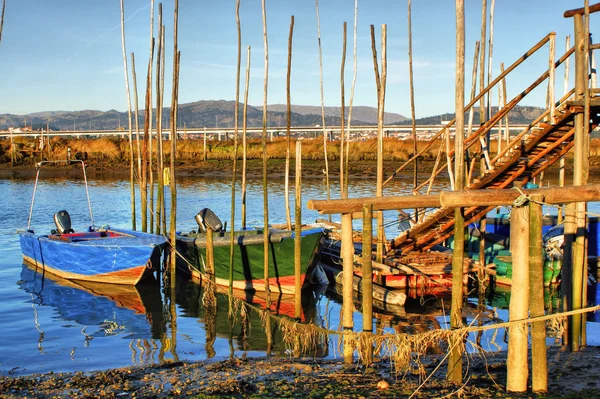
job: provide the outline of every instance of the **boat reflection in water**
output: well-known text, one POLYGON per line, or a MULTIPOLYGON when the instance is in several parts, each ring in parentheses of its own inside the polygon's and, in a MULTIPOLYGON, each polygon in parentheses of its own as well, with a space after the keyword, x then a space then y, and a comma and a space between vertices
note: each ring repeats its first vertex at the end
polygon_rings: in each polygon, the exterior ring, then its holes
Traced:
POLYGON ((32 295, 33 306, 49 306, 55 309, 61 319, 67 321, 76 323, 83 328, 86 345, 96 337, 121 335, 125 339, 160 339, 165 327, 165 321, 159 284, 156 280, 152 281, 146 281, 136 286, 131 285, 82 282, 62 279, 24 262, 19 283, 20 287, 32 295))
MULTIPOLYGON (((195 318, 204 323, 206 330, 206 349, 207 359, 216 356, 213 346, 216 338, 223 338, 229 341, 230 356, 243 356, 258 352, 265 352, 271 355, 289 355, 289 349, 285 344, 280 330, 277 323, 271 321, 270 326, 272 343, 269 347, 267 341, 267 334, 260 315, 256 308, 265 309, 266 301, 265 292, 255 292, 240 290, 234 290, 234 296, 249 305, 242 305, 242 313, 247 316, 242 318, 238 310, 233 321, 228 317, 229 301, 226 291, 219 287, 215 294, 216 300, 216 307, 207 307, 203 305, 206 298, 206 284, 199 284, 191 280, 178 277, 178 281, 176 302, 181 309, 180 316, 195 318)), ((323 318, 320 314, 319 303, 327 286, 305 286, 302 291, 302 322, 323 326, 323 318)), ((294 295, 288 294, 272 293, 270 311, 275 316, 294 320, 295 312, 294 295)), ((324 357, 328 355, 328 340, 324 338, 316 341, 300 354, 306 357, 324 357)), ((220 357, 224 354, 219 352, 220 357)))

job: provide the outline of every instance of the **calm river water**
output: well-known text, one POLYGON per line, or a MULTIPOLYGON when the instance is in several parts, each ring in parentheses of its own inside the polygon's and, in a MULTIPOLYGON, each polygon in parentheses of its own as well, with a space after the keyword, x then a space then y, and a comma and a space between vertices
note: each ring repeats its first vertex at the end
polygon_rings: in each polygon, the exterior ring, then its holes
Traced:
MULTIPOLYGON (((238 322, 231 330, 227 322, 227 297, 219 297, 217 318, 206 319, 201 304, 201 293, 197 285, 183 281, 178 285, 176 305, 176 320, 171 319, 168 299, 159 284, 145 284, 135 290, 103 292, 97 287, 86 288, 44 277, 23 265, 16 229, 26 228, 33 186, 33 179, 0 180, 0 195, 4 202, 0 210, 0 317, 2 329, 0 336, 0 374, 19 375, 36 373, 97 370, 134 365, 153 364, 171 360, 201 360, 248 356, 264 356, 266 348, 264 333, 257 315, 251 312, 250 328, 244 333, 238 322)), ((76 231, 89 226, 89 216, 84 187, 80 180, 42 179, 33 212, 32 227, 37 231, 48 231, 53 227, 52 214, 61 209, 69 210, 76 231)), ((231 184, 224 180, 188 179, 178 182, 178 229, 185 231, 195 228, 194 215, 203 207, 210 207, 224 220, 230 220, 231 184)), ((449 298, 433 297, 426 300, 415 299, 399 312, 378 312, 375 322, 383 333, 415 332, 436 328, 445 328, 449 320, 449 298)), ((121 180, 90 181, 90 194, 96 224, 130 228, 129 183, 121 180)), ((334 296, 308 293, 303 311, 318 324, 336 331, 339 326, 340 306, 334 296)), ((284 190, 283 181, 270 181, 269 206, 271 223, 285 222, 284 190)), ((249 182, 248 203, 248 224, 260 226, 263 222, 261 181, 249 182)), ((486 323, 500 322, 507 317, 508 294, 498 293, 489 299, 486 323)), ((325 187, 321 180, 305 180, 303 186, 303 201, 325 197, 325 187)), ((480 342, 484 349, 495 350, 505 348, 503 329, 495 337, 492 332, 484 334, 480 342)), ((338 342, 333 338, 323 343, 318 353, 310 355, 327 358, 339 357, 338 342)), ((350 190, 351 196, 373 195, 372 181, 353 181, 350 190)), ((272 356, 289 356, 276 331, 272 356)), ((303 206, 303 222, 312 222, 320 216, 303 206)), ((401 180, 387 190, 386 194, 408 192, 401 180)), ((596 325, 589 324, 588 341, 600 341, 596 325)), ((466 314, 468 323, 476 314, 476 302, 469 301, 466 314)), ((357 310, 354 317, 355 326, 362 327, 362 318, 357 310)), ((393 236, 397 232, 390 226, 388 234, 393 236)), ((287 304, 281 304, 281 313, 285 313, 287 304)), ((239 221, 240 208, 239 203, 236 207, 239 221)), ((391 212, 388 221, 396 216, 391 212)))

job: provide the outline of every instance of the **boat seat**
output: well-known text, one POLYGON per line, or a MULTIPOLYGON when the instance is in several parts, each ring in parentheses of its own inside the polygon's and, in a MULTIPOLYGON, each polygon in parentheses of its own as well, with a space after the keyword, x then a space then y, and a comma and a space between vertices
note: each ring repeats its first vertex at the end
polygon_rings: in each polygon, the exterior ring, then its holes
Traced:
POLYGON ((202 208, 195 217, 197 223, 200 231, 205 233, 209 227, 213 232, 219 232, 224 231, 224 226, 222 222, 216 214, 211 210, 207 208, 202 208))
POLYGON ((54 222, 57 229, 53 230, 53 234, 62 234, 75 233, 71 226, 71 219, 69 213, 65 210, 61 210, 54 214, 54 222))

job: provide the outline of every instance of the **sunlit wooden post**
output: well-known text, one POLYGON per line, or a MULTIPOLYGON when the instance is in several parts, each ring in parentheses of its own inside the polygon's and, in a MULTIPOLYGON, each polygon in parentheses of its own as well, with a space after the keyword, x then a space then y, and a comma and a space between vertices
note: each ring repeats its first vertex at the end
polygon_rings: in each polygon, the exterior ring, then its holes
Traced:
MULTIPOLYGON (((573 255, 571 265, 572 269, 571 290, 571 308, 574 310, 582 308, 582 292, 585 242, 585 203, 574 203, 574 209, 575 213, 574 240, 572 248, 573 255)), ((575 100, 583 101, 586 89, 587 77, 585 43, 588 39, 585 35, 582 13, 577 13, 573 15, 574 25, 575 69, 575 100)), ((575 134, 573 177, 573 185, 578 186, 584 184, 585 154, 585 142, 586 138, 584 133, 585 117, 583 113, 576 113, 574 122, 575 134)), ((570 345, 572 351, 578 351, 580 346, 582 315, 571 316, 571 326, 570 345)), ((565 251, 571 251, 569 247, 565 247, 565 251)))
MULTIPOLYGON (((362 302, 363 324, 363 332, 373 332, 373 303, 372 260, 372 225, 373 209, 372 205, 364 205, 363 210, 362 250, 362 302)), ((372 361, 373 352, 371 344, 369 344, 365 358, 368 364, 372 361)))
MULTIPOLYGON (((544 252, 542 238, 542 205, 543 197, 536 195, 531 197, 529 204, 529 266, 530 288, 530 317, 544 316, 545 312, 544 301, 544 252)), ((540 393, 548 392, 548 375, 546 341, 546 327, 544 321, 532 323, 531 330, 532 364, 532 388, 533 392, 540 393)))
MULTIPOLYGON (((343 330, 350 333, 353 329, 353 280, 354 258, 354 249, 352 225, 352 213, 344 213, 342 216, 342 250, 343 272, 343 302, 342 306, 343 320, 343 330)), ((343 352, 344 358, 344 362, 348 364, 352 363, 353 359, 353 346, 349 339, 345 339, 343 352)))
MULTIPOLYGON (((509 321, 528 319, 529 304, 529 210, 527 206, 512 206, 510 236, 512 258, 512 278, 511 299, 509 307, 509 321)), ((528 324, 518 324, 508 328, 507 382, 507 392, 527 392, 528 370, 528 324)))
MULTIPOLYGON (((456 127, 455 142, 455 185, 457 191, 462 191, 464 187, 464 106, 465 49, 465 35, 464 0, 456 0, 456 68, 455 91, 456 127)), ((463 208, 455 208, 454 243, 454 248, 452 266, 453 279, 452 286, 451 313, 451 328, 456 329, 462 327, 463 277, 464 243, 464 217, 463 208)), ((456 336, 451 339, 451 351, 448 365, 447 378, 458 384, 462 383, 462 347, 461 338, 456 336)))
POLYGON ((301 319, 301 274, 302 264, 301 259, 302 247, 301 243, 302 235, 302 182, 301 178, 302 170, 302 145, 301 141, 296 141, 295 182, 295 227, 294 256, 295 286, 295 315, 296 319, 301 319))

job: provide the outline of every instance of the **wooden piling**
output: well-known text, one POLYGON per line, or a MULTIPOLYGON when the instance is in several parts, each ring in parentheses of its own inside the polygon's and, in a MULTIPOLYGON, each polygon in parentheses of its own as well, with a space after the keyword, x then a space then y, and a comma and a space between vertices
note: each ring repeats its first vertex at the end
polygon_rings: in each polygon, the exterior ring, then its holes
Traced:
POLYGON ((320 79, 321 116, 322 118, 323 144, 325 173, 326 187, 326 193, 328 201, 331 197, 330 188, 329 172, 328 153, 328 137, 326 129, 325 115, 324 106, 325 108, 324 95, 323 72, 323 63, 321 39, 320 25, 319 8, 319 4, 318 0, 315 0, 316 5, 317 32, 319 55, 320 79))
POLYGON ((340 107, 340 150, 340 190, 341 198, 347 198, 348 194, 348 190, 345 184, 346 180, 345 175, 345 133, 344 129, 345 119, 345 69, 347 34, 347 23, 343 21, 342 49, 342 53, 340 75, 340 92, 341 96, 340 107))
MULTIPOLYGON (((456 64, 455 97, 456 130, 455 139, 455 182, 457 191, 462 191, 464 187, 464 94, 465 56, 465 35, 464 0, 456 0, 456 64)), ((464 266, 464 212, 462 208, 455 208, 454 245, 452 267, 453 276, 452 285, 451 312, 451 328, 456 329, 462 327, 463 278, 464 266)), ((458 384, 462 383, 462 345, 460 337, 454 337, 450 340, 451 346, 447 374, 448 379, 458 384)))
MULTIPOLYGON (((129 85, 129 77, 127 65, 127 61, 125 40, 124 19, 124 0, 121 0, 120 4, 121 12, 121 28, 122 50, 123 61, 124 65, 125 85, 127 98, 128 112, 128 131, 130 155, 130 185, 131 207, 132 229, 136 231, 136 211, 135 194, 134 171, 134 157, 132 133, 131 108, 131 97, 129 85)), ((11 135, 11 148, 14 153, 14 145, 12 139, 12 133, 11 135)), ((5 1, 3 0, 2 21, 3 22, 5 1)), ((10 159, 13 164, 15 159, 10 159)))
MULTIPOLYGON (((236 81, 234 112, 234 144, 232 164, 231 197, 230 230, 229 272, 228 278, 229 280, 229 300, 230 305, 233 294, 234 255, 235 247, 235 214, 236 192, 237 163, 238 149, 239 106, 240 89, 241 59, 241 26, 239 12, 240 4, 240 0, 236 0, 236 7, 237 45, 236 81)), ((230 315, 232 310, 230 306, 230 315)))
MULTIPOLYGON (((268 82, 268 47, 267 30, 266 7, 265 0, 262 0, 263 43, 264 45, 264 75, 263 98, 263 116, 262 120, 263 124, 262 141, 263 175, 263 202, 264 222, 263 226, 264 232, 264 241, 263 245, 264 259, 264 281, 265 287, 266 307, 269 308, 271 302, 269 280, 269 233, 268 191, 267 170, 267 151, 266 147, 267 133, 267 104, 268 82)), ((268 345, 273 342, 268 340, 273 337, 267 336, 268 345)))
MULTIPOLYGON (((162 55, 161 63, 160 92, 161 101, 160 118, 162 122, 163 111, 164 97, 165 67, 165 59, 166 55, 165 46, 165 28, 164 24, 161 28, 161 37, 163 50, 162 55)), ((164 179, 163 179, 161 204, 160 204, 162 216, 160 223, 161 223, 161 231, 166 235, 166 220, 165 199, 166 197, 164 185, 164 179)), ((161 126, 161 131, 159 143, 160 147, 160 170, 161 176, 164 172, 164 146, 162 132, 162 124, 161 126)))
MULTIPOLYGON (((387 75, 387 25, 382 23, 381 30, 381 75, 376 74, 376 82, 378 85, 377 95, 378 93, 378 117, 377 140, 377 176, 376 197, 383 197, 383 145, 385 105, 385 99, 387 75)), ((377 261, 381 262, 383 258, 384 246, 384 239, 385 233, 383 212, 377 214, 377 261)), ((376 55, 374 52, 374 66, 377 71, 376 55)))
MULTIPOLYGON (((486 48, 487 24, 487 0, 482 0, 481 30, 480 48, 480 52, 479 83, 479 92, 483 93, 485 86, 485 62, 486 48)), ((480 125, 484 124, 486 120, 485 105, 485 94, 480 97, 479 115, 480 113, 480 125)), ((483 148, 480 149, 483 151, 483 148)))
POLYGON ((140 197, 143 197, 142 185, 141 181, 142 165, 142 154, 140 138, 139 121, 139 105, 137 83, 137 78, 134 53, 132 51, 131 55, 132 69, 132 75, 134 98, 134 108, 135 126, 136 138, 137 160, 137 177, 140 190, 140 197))
MULTIPOLYGON (((362 277, 361 281, 362 287, 362 303, 363 325, 363 332, 373 332, 373 292, 372 269, 372 222, 373 212, 372 205, 363 205, 363 211, 362 250, 362 277)), ((369 346, 365 355, 365 359, 368 365, 372 362, 373 354, 372 346, 369 346)))
MULTIPOLYGON (((489 30, 488 53, 488 71, 487 84, 492 81, 492 65, 493 67, 492 58, 493 50, 494 28, 494 20, 495 0, 492 0, 490 7, 489 30)), ((487 95, 487 100, 486 104, 487 112, 487 120, 491 119, 492 115, 491 104, 491 93, 492 95, 491 88, 487 95)), ((490 140, 490 133, 488 132, 486 144, 489 146, 491 141, 490 140)))
MULTIPOLYGON (((531 197, 529 204, 529 263, 530 317, 545 316, 544 299, 544 252, 542 238, 542 204, 543 198, 537 195, 531 197)), ((532 323, 531 330, 532 366, 532 390, 536 393, 545 393, 548 389, 548 374, 546 344, 546 327, 544 321, 532 323)))
POLYGON ((170 117, 171 130, 170 135, 171 143, 170 166, 170 185, 171 199, 170 222, 170 243, 171 247, 170 256, 170 283, 173 299, 174 295, 176 280, 176 220, 177 192, 175 168, 175 162, 177 150, 177 118, 178 96, 179 74, 179 67, 180 55, 178 49, 178 0, 175 0, 174 9, 173 58, 173 78, 170 117))
MULTIPOLYGON (((529 299, 529 226, 528 222, 529 210, 526 206, 518 207, 512 206, 510 237, 512 257, 512 278, 511 299, 509 307, 509 321, 528 319, 529 299)), ((508 328, 507 382, 507 392, 526 392, 529 372, 528 365, 528 340, 527 325, 519 324, 508 328)))
POLYGON ((290 24, 288 42, 288 49, 286 87, 286 136, 287 140, 286 153, 285 176, 284 192, 287 226, 288 230, 292 229, 290 204, 289 193, 290 168, 291 146, 291 71, 292 49, 292 43, 294 23, 294 16, 290 16, 290 24))
POLYGON ((149 128, 147 137, 148 141, 148 160, 147 173, 149 197, 149 232, 154 233, 154 215, 153 211, 154 207, 154 188, 153 165, 153 153, 152 128, 153 124, 152 101, 152 80, 153 76, 154 54, 155 41, 154 34, 154 0, 150 0, 150 52, 147 79, 147 93, 146 104, 147 110, 146 115, 148 119, 149 128))
POLYGON ((296 141, 295 171, 295 220, 294 227, 295 231, 294 244, 294 260, 295 282, 295 319, 300 320, 302 315, 301 298, 301 275, 302 267, 301 256, 302 248, 301 244, 302 236, 302 145, 301 141, 296 141))
POLYGON ((241 225, 242 229, 246 229, 246 216, 247 212, 246 208, 247 180, 247 127, 247 115, 248 99, 250 76, 251 47, 247 46, 247 59, 245 81, 243 112, 242 142, 242 149, 243 153, 242 160, 242 171, 241 194, 241 225))
MULTIPOLYGON (((412 55, 412 34, 411 11, 411 0, 408 0, 408 10, 407 14, 408 24, 408 52, 409 74, 409 88, 410 96, 411 118, 411 123, 413 143, 413 154, 414 158, 413 165, 413 187, 415 190, 418 185, 418 157, 416 156, 418 149, 418 145, 416 127, 415 105, 414 96, 413 68, 412 55)), ((415 221, 418 221, 419 216, 418 213, 418 207, 415 210, 415 221)))
MULTIPOLYGON (((343 323, 343 331, 353 331, 353 294, 354 260, 354 249, 352 223, 352 214, 342 214, 342 250, 343 272, 343 301, 342 305, 343 323)), ((351 364, 353 360, 353 344, 345 339, 343 353, 345 364, 351 364)))
MULTIPOLYGON (((207 226, 206 233, 206 270, 210 281, 213 283, 215 282, 215 274, 214 251, 214 234, 213 229, 207 226)), ((215 287, 210 287, 213 289, 215 287)), ((233 232, 231 235, 233 236, 233 232)))
POLYGON ((344 151, 345 155, 345 159, 344 172, 345 177, 344 186, 348 189, 348 182, 349 178, 348 173, 349 167, 349 148, 351 124, 352 119, 353 103, 354 98, 357 74, 357 26, 358 4, 358 0, 355 0, 354 15, 353 42, 353 74, 349 104, 348 118, 346 126, 347 126, 346 143, 344 151))
POLYGON ((162 32, 163 28, 162 21, 162 3, 159 3, 158 28, 158 42, 156 66, 156 147, 157 190, 157 197, 155 215, 155 228, 156 234, 161 234, 165 232, 161 229, 161 221, 163 212, 164 196, 164 187, 163 172, 164 164, 162 149, 162 102, 161 79, 161 66, 164 50, 164 38, 162 32))
MULTIPOLYGON (((571 303, 573 311, 582 307, 582 294, 585 240, 585 203, 579 201, 575 206, 575 239, 573 247, 572 274, 572 296, 571 303)), ((573 18, 574 22, 575 66, 575 100, 584 100, 584 93, 586 92, 588 72, 586 68, 586 55, 584 51, 584 43, 589 40, 585 35, 582 14, 576 14, 573 18)), ((584 126, 587 122, 583 113, 577 113, 575 117, 574 125, 575 133, 573 176, 573 186, 582 185, 584 181, 585 143, 586 139, 584 126)), ((580 346, 582 319, 581 314, 571 317, 571 351, 578 351, 580 346)))
POLYGON ((207 132, 206 127, 204 127, 203 140, 203 161, 206 161, 207 159, 207 132))
MULTIPOLYGON (((470 103, 472 103, 474 99, 477 85, 477 78, 478 62, 480 46, 480 42, 476 41, 474 53, 473 66, 471 80, 471 86, 470 103)), ((469 107, 469 114, 467 131, 469 135, 472 133, 473 122, 474 116, 474 107, 469 107)), ((470 179, 470 175, 467 179, 468 182, 470 182, 471 178, 470 179)))

